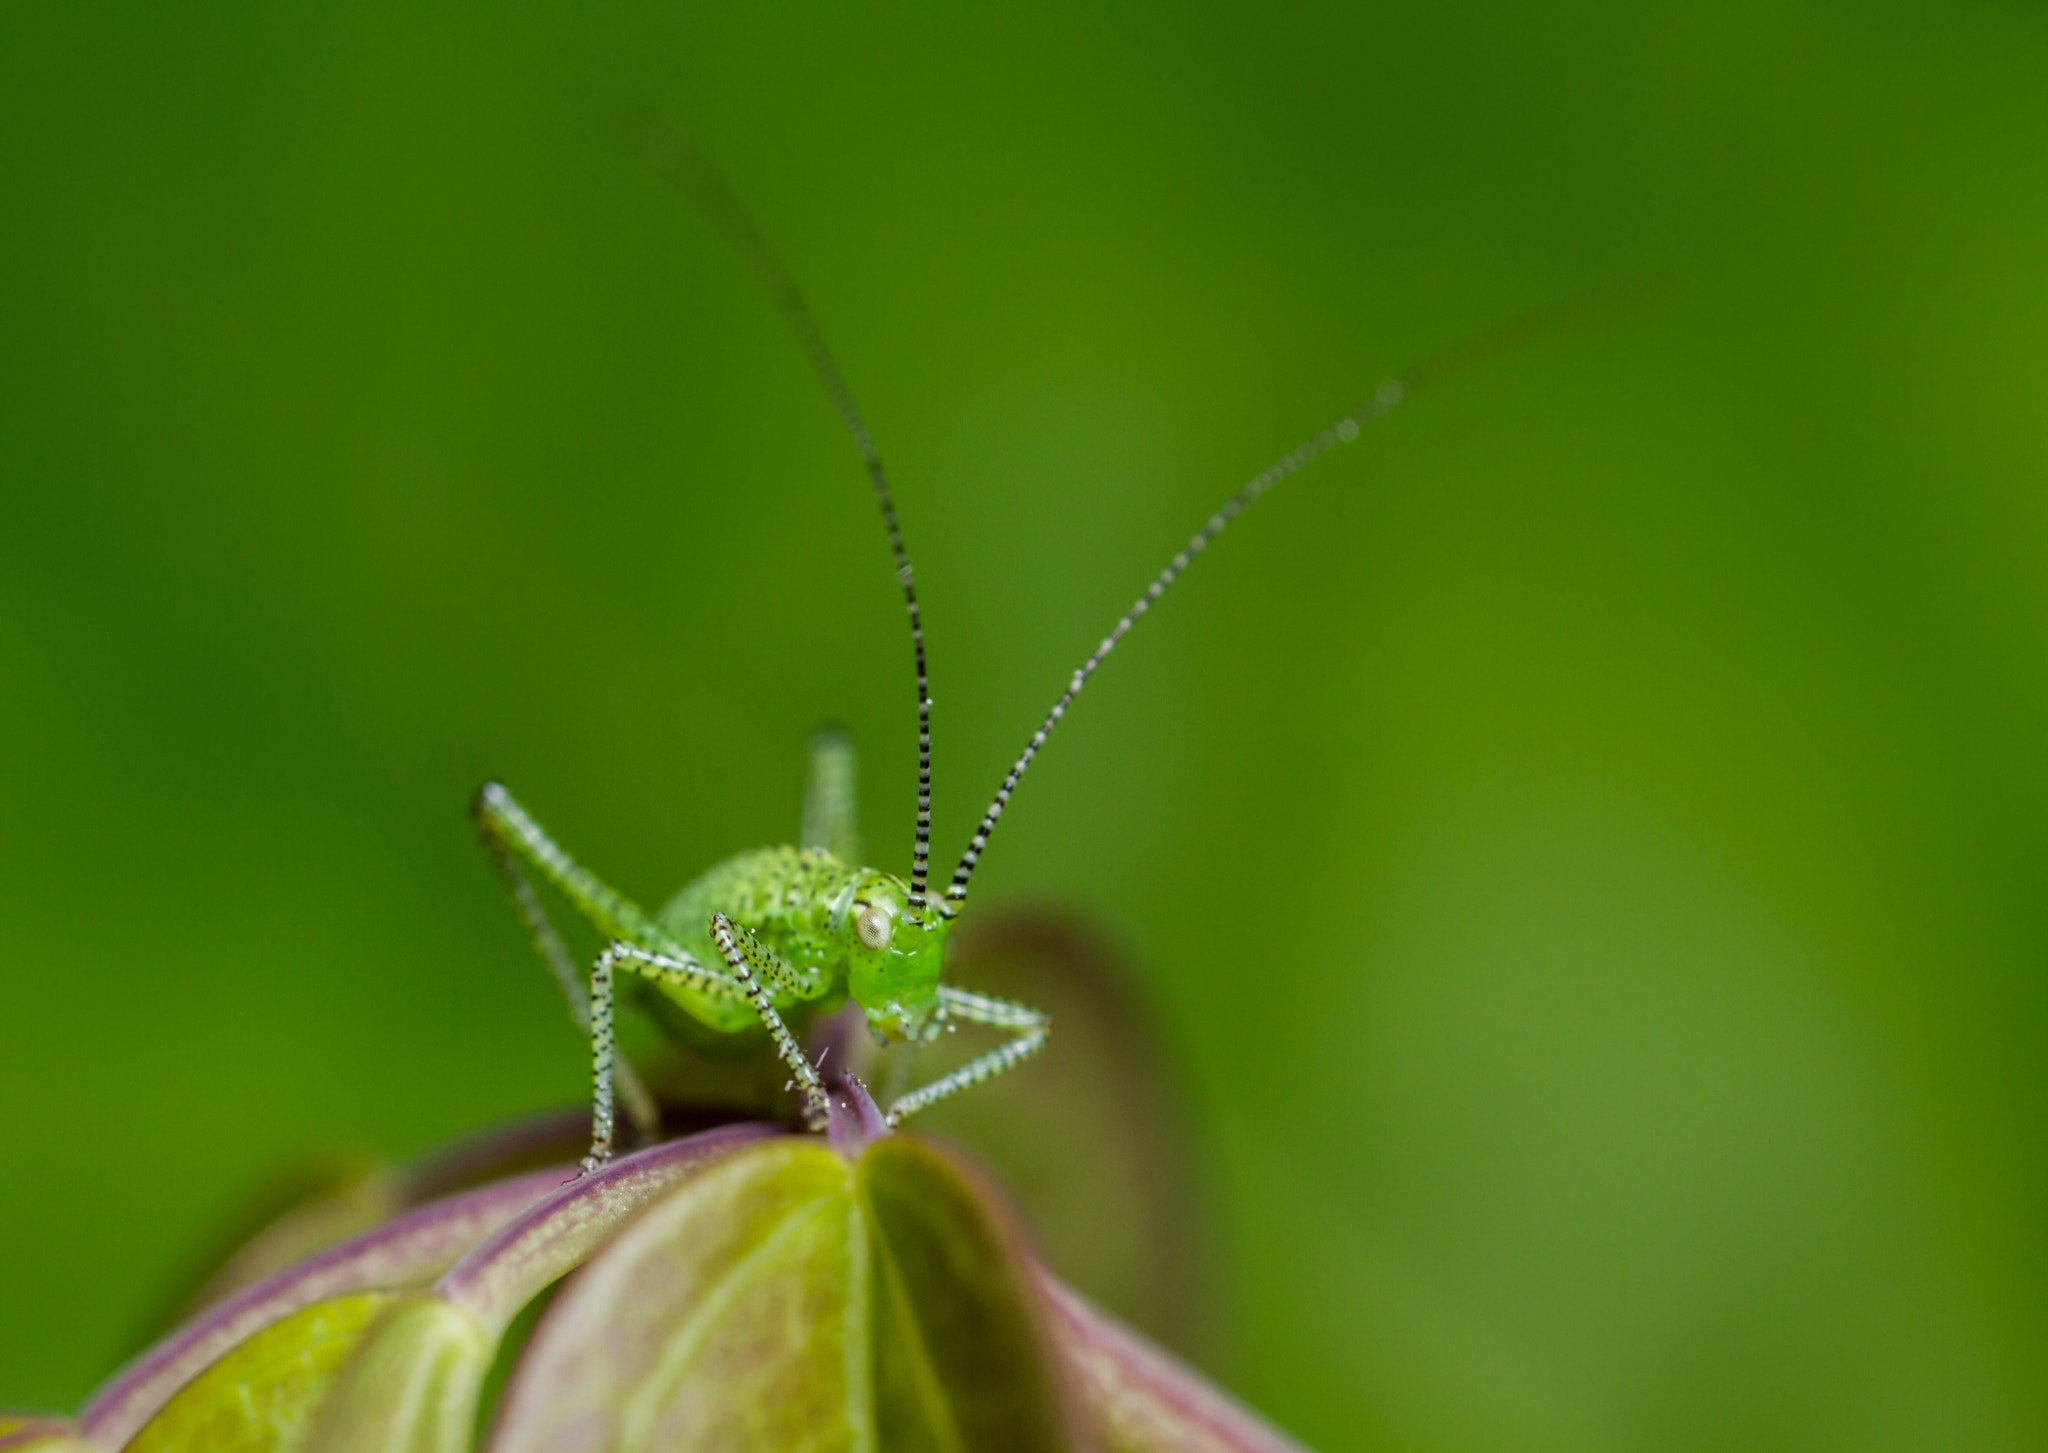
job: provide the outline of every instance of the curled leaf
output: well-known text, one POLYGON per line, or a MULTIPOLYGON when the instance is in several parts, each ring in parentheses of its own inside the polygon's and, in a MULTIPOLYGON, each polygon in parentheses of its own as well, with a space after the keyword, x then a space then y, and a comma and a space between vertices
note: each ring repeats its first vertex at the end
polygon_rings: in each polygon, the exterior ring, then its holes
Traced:
POLYGON ((568 1171, 559 1168, 514 1177, 430 1204, 276 1274, 220 1302, 137 1358, 94 1396, 79 1418, 81 1432, 90 1443, 109 1450, 123 1447, 160 1410, 173 1393, 234 1348, 286 1316, 331 1297, 356 1291, 399 1289, 418 1285, 438 1274, 494 1229, 562 1180, 568 1171))
POLYGON ((851 1194, 849 1169, 841 1158, 815 1141, 785 1138, 731 1158, 676 1188, 609 1245, 549 1310, 509 1388, 491 1444, 494 1453, 563 1448, 738 1447, 847 1446, 851 1420, 867 1421, 848 1406, 866 1383, 847 1340, 848 1291, 844 1272, 851 1194))
POLYGON ((1069 1409, 1071 1397, 1051 1342, 1028 1263, 1014 1252, 1008 1229, 957 1164, 920 1141, 899 1137, 876 1145, 858 1164, 859 1202, 867 1238, 871 1308, 868 1320, 880 1446, 1018 1450, 1069 1447, 1081 1442, 1069 1409))
POLYGON ((212 1453, 256 1453, 260 1450, 291 1450, 303 1447, 337 1377, 371 1326, 397 1296, 388 1292, 361 1292, 313 1303, 271 1324, 239 1343, 179 1390, 125 1448, 131 1453, 175 1453, 179 1450, 204 1449, 212 1453))
POLYGON ((1102 1448, 1132 1453, 1185 1449, 1274 1453, 1291 1445, 1194 1376, 1050 1281, 1025 1255, 1009 1213, 977 1173, 931 1143, 883 1132, 878 1119, 846 1114, 830 1140, 735 1125, 658 1146, 564 1184, 565 1169, 518 1175, 420 1207, 220 1301, 133 1363, 91 1403, 79 1423, 0 1423, 0 1447, 107 1453, 466 1453, 485 1424, 491 1453, 652 1448, 1040 1453, 1102 1448))
POLYGON ((316 1453, 353 1453, 357 1450, 376 1450, 380 1453, 463 1453, 469 1443, 477 1394, 490 1363, 495 1340, 476 1318, 436 1295, 412 1294, 390 1304, 350 1360, 346 1372, 321 1410, 310 1445, 316 1453))
POLYGON ((767 1126, 735 1125, 679 1139, 626 1158, 599 1172, 563 1184, 485 1237, 442 1277, 436 1292, 478 1318, 495 1340, 521 1309, 546 1287, 582 1262, 647 1201, 724 1152, 774 1134, 767 1126))
POLYGON ((897 1137, 874 1142, 854 1162, 816 1140, 786 1137, 733 1156, 665 1196, 597 1258, 555 1306, 532 1341, 500 1414, 493 1453, 530 1453, 544 1449, 1064 1449, 1076 1446, 1057 1367, 1028 1270, 998 1217, 958 1168, 931 1148, 897 1137))

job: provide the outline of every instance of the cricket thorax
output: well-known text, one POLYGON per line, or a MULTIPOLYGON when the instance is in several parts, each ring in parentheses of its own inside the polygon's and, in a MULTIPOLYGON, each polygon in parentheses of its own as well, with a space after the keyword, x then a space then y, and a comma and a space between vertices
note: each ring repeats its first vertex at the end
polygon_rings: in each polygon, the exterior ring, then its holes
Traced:
POLYGON ((661 927, 687 948, 705 938, 711 914, 722 913, 751 932, 797 967, 830 970, 837 956, 832 907, 864 873, 824 853, 782 846, 747 851, 721 862, 679 891, 656 916, 661 927))
POLYGON ((702 958, 711 914, 722 913, 747 930, 801 973, 821 976, 829 998, 848 993, 863 1009, 874 1032, 887 1039, 925 1038, 935 1025, 947 922, 933 913, 912 914, 908 885, 895 876, 849 865, 821 850, 771 846, 742 853, 714 867, 677 894, 658 914, 658 923, 680 946, 702 958))

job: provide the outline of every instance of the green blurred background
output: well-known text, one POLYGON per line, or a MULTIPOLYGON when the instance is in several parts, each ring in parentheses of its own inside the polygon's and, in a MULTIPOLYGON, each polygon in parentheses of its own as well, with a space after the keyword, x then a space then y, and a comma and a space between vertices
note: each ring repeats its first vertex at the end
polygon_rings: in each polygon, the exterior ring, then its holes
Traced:
POLYGON ((866 827, 881 867, 906 860, 914 753, 907 652, 881 535, 851 450, 754 281, 631 144, 626 119, 652 105, 698 138, 802 278, 897 475, 934 653, 939 844, 947 860, 1063 679, 1187 532, 1238 482, 1411 361, 1538 302, 1648 272, 1665 300, 1463 375, 1259 505, 1100 673, 1007 817, 977 894, 1090 909, 1136 949, 1193 1089, 1233 1311, 1229 1382, 1319 1448, 2027 1448, 2048 1432, 2048 15, 2011 5, 1037 7, 1015 13, 829 7, 132 7, 77 3, 0 11, 0 923, 0 1404, 73 1406, 106 1370, 226 1201, 303 1148, 352 1141, 395 1156, 583 1089, 586 1064, 469 833, 465 797, 496 774, 613 882, 655 900, 724 853, 794 834, 805 732, 841 719, 865 745, 866 827))

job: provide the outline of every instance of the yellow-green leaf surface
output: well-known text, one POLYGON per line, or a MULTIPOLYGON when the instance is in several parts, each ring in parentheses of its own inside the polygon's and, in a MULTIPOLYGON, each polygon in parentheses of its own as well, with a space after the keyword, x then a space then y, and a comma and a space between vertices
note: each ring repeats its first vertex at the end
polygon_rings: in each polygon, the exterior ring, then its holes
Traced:
POLYGON ((381 1313, 398 1298, 392 1293, 370 1292, 339 1297, 309 1306, 263 1329, 228 1353, 180 1390, 126 1447, 125 1453, 288 1453, 305 1446, 315 1418, 339 1371, 381 1313))
POLYGON ((367 1335, 321 1411, 310 1446, 317 1453, 463 1453, 470 1440, 477 1392, 491 1361, 496 1339, 465 1311, 434 1295, 414 1294, 391 1306, 367 1335))
POLYGON ((735 1450, 1058 1449, 1072 1447, 1060 1386, 1023 1264, 1003 1227, 977 1190, 943 1156, 910 1140, 886 1139, 869 1146, 856 1163, 816 1140, 782 1139, 744 1149, 676 1188, 614 1240, 561 1296, 530 1343, 498 1418, 494 1453, 532 1453, 563 1448, 735 1450))
POLYGON ((81 1436, 104 1450, 122 1447, 183 1388, 264 1329, 305 1308, 358 1292, 388 1292, 415 1286, 441 1272, 488 1233, 553 1189, 563 1172, 545 1171, 506 1179, 424 1205, 353 1240, 287 1268, 221 1301, 138 1357, 98 1391, 79 1418, 81 1436))
POLYGON ((1066 1407, 1025 1261, 1011 1251, 1012 1241, 956 1167, 923 1141, 891 1138, 874 1144, 858 1164, 858 1181, 869 1245, 876 1425, 883 1447, 893 1450, 972 1450, 976 1453, 1067 1447, 1066 1407))

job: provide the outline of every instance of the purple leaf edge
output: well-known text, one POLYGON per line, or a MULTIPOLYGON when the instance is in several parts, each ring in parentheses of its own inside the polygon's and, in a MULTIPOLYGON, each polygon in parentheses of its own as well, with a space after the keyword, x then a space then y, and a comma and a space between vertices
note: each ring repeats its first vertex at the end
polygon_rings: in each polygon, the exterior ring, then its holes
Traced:
POLYGON ((1166 1353, 1092 1305, 1040 1268, 1036 1279, 1057 1333, 1083 1387, 1083 1399, 1102 1417, 1108 1416, 1099 1376, 1080 1362, 1089 1353, 1112 1366, 1122 1383, 1150 1397, 1183 1427, 1206 1435, 1210 1445, 1240 1453, 1306 1453, 1305 1448, 1166 1353))
MULTIPOLYGON (((499 1325, 553 1279, 576 1266, 651 1199, 710 1158, 787 1133, 772 1125, 741 1123, 700 1132, 622 1158, 602 1171, 579 1177, 567 1166, 542 1168, 428 1203, 281 1271, 209 1308, 119 1370, 90 1400, 75 1423, 50 1416, 0 1434, 0 1453, 66 1434, 103 1449, 121 1448, 194 1376, 261 1328, 331 1295, 417 1283, 439 1271, 435 1294, 499 1325)), ((1083 1404, 1097 1404, 1123 1386, 1155 1404, 1168 1420, 1235 1453, 1305 1453, 1301 1445, 1060 1283, 1027 1255, 1055 1345, 1063 1346, 1083 1404), (1113 1386, 1087 1364, 1092 1357, 1113 1372, 1113 1386)), ((854 1090, 834 1140, 856 1155, 872 1132, 866 1096, 854 1090)))
POLYGON ((89 1400, 78 1418, 79 1436, 108 1450, 123 1447, 185 1384, 224 1353, 264 1327, 322 1299, 347 1292, 419 1282, 441 1270, 493 1230, 559 1185, 574 1168, 563 1166, 534 1171, 425 1204, 360 1235, 280 1271, 205 1310, 115 1373, 89 1400))
POLYGON ((0 1451, 27 1448, 53 1438, 77 1440, 79 1436, 76 1426, 66 1419, 32 1413, 18 1426, 0 1433, 0 1451))
POLYGON ((717 1127, 637 1152, 562 1185, 513 1215, 465 1251, 434 1285, 434 1294, 480 1318, 496 1336, 534 1295, 585 1259, 651 1198, 723 1152, 786 1134, 778 1127, 752 1122, 717 1127))

